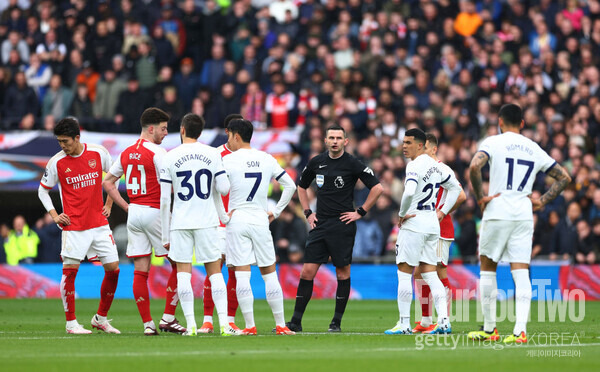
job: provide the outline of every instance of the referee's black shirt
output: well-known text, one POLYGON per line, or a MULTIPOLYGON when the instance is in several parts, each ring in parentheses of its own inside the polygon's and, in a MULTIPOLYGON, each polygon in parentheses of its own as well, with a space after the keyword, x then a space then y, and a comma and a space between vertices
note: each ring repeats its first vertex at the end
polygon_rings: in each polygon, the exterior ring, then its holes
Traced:
POLYGON ((345 152, 341 157, 334 159, 330 158, 328 150, 312 158, 304 169, 297 186, 307 189, 315 179, 317 186, 317 209, 316 213, 317 219, 334 217, 339 218, 341 213, 355 210, 353 203, 355 183, 359 179, 370 189, 379 183, 372 170, 353 156, 345 152))

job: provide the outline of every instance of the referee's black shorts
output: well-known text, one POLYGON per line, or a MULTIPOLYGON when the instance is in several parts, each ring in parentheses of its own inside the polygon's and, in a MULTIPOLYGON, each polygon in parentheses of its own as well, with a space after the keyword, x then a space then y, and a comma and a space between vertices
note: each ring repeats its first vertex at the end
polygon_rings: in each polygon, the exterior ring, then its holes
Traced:
POLYGON ((329 218, 325 219, 319 219, 316 224, 316 227, 309 232, 306 244, 304 258, 304 263, 318 263, 320 264, 327 263, 330 257, 335 267, 344 267, 350 265, 352 260, 352 255, 356 232, 356 223, 354 222, 347 224, 338 218, 329 218))

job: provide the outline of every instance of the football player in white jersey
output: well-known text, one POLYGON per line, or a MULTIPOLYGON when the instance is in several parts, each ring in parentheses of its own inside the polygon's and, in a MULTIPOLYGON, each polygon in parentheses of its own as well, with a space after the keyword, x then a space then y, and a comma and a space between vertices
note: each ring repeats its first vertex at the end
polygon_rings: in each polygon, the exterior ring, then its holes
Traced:
MULTIPOLYGON (((460 194, 456 202, 449 212, 440 222, 440 238, 437 244, 436 254, 437 256, 437 265, 436 269, 438 276, 444 287, 448 306, 448 313, 450 313, 452 298, 452 294, 447 273, 447 267, 449 259, 449 250, 454 238, 454 229, 452 219, 450 214, 458 208, 466 199, 466 195, 461 186, 460 194)), ((422 310, 422 319, 412 331, 414 333, 426 333, 432 331, 435 327, 432 321, 431 311, 430 288, 424 281, 421 276, 420 267, 417 267, 414 272, 415 286, 422 310)), ((426 138, 425 153, 439 163, 440 167, 447 168, 447 173, 455 173, 448 166, 440 161, 437 157, 438 142, 436 136, 431 133, 426 133, 426 138)), ((442 185, 438 192, 435 208, 440 210, 444 206, 447 195, 447 190, 442 185)))
POLYGON ((558 164, 537 144, 519 133, 524 124, 521 108, 514 104, 506 104, 499 111, 499 124, 502 134, 489 137, 482 142, 470 165, 470 178, 473 190, 483 213, 479 242, 479 251, 481 263, 480 284, 480 299, 483 311, 484 325, 479 331, 470 332, 468 338, 480 340, 498 340, 499 336, 496 327, 496 302, 497 292, 496 269, 499 261, 508 261, 511 265, 511 270, 515 285, 515 304, 516 320, 512 335, 504 339, 504 343, 527 343, 526 325, 529 314, 532 291, 529 275, 529 266, 532 249, 532 238, 534 229, 532 211, 538 210, 553 200, 564 190, 571 180, 565 169, 558 164), (530 199, 536 174, 542 170, 556 180, 540 199, 530 199), (484 196, 481 170, 486 163, 490 163, 489 195, 484 196))
POLYGON ((425 153, 426 135, 422 130, 415 128, 406 131, 403 142, 404 155, 412 160, 406 167, 405 189, 403 195, 399 213, 400 219, 399 223, 400 229, 396 245, 396 262, 398 266, 398 304, 400 319, 394 327, 385 331, 385 334, 412 334, 410 323, 410 310, 413 296, 412 283, 412 274, 415 267, 420 266, 421 275, 430 288, 438 316, 437 326, 429 333, 435 334, 442 333, 451 333, 451 327, 448 315, 445 290, 436 272, 437 259, 436 250, 440 234, 439 220, 446 216, 454 205, 460 193, 461 188, 452 171, 445 168, 425 153), (438 191, 441 185, 448 190, 446 202, 441 211, 435 208, 438 191))
POLYGON ((219 216, 227 222, 227 218, 220 195, 225 195, 229 192, 230 184, 222 164, 221 156, 215 148, 202 144, 197 141, 204 127, 204 121, 200 116, 193 114, 186 114, 182 120, 180 132, 182 140, 181 145, 167 153, 163 159, 160 172, 161 190, 161 201, 160 205, 162 226, 162 241, 165 248, 169 249, 168 257, 177 263, 177 291, 187 324, 185 336, 195 336, 197 332, 194 314, 194 297, 191 285, 192 260, 194 253, 197 262, 202 262, 211 281, 213 299, 217 309, 222 335, 238 335, 237 331, 232 328, 227 320, 227 290, 221 270, 221 250, 220 241, 214 237, 218 236, 219 216), (171 189, 174 195, 174 203, 172 217, 170 222, 171 198, 171 189))
POLYGON ((275 250, 268 224, 279 216, 291 199, 296 189, 295 183, 270 154, 251 148, 250 143, 253 131, 253 123, 243 119, 234 119, 228 125, 228 144, 233 152, 223 159, 223 164, 230 178, 231 188, 229 198, 229 213, 231 217, 226 229, 228 263, 235 267, 237 300, 246 324, 243 335, 256 335, 257 331, 254 323, 253 306, 254 299, 250 282, 252 264, 259 266, 264 282, 267 301, 272 310, 276 325, 276 335, 295 335, 285 324, 282 288, 277 278, 275 250), (269 211, 267 199, 271 178, 278 181, 283 187, 282 195, 275 208, 269 211))

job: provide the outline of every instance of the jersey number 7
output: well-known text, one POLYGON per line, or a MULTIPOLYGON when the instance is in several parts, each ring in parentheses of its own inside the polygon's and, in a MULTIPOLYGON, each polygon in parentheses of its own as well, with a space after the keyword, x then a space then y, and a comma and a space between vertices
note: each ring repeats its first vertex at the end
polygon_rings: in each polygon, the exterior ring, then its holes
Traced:
POLYGON ((258 172, 252 172, 248 173, 245 173, 245 178, 255 178, 255 182, 248 196, 246 201, 251 202, 253 199, 257 191, 259 186, 262 179, 262 173, 258 172))

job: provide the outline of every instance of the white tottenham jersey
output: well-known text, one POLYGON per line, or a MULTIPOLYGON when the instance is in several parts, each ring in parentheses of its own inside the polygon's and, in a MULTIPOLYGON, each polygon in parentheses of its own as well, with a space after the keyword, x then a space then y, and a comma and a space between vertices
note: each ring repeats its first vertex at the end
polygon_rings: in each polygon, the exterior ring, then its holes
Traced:
POLYGON ((500 196, 494 199, 486 206, 483 216, 483 220, 532 220, 532 205, 528 197, 532 193, 532 189, 537 173, 541 171, 547 172, 557 163, 534 142, 518 133, 508 132, 502 134, 489 137, 484 140, 479 147, 479 151, 484 152, 489 157, 490 171, 489 189, 488 196, 500 193, 500 196))
POLYGON ((160 182, 172 183, 174 197, 174 202, 170 230, 195 229, 213 227, 220 225, 214 199, 222 197, 215 190, 214 184, 217 177, 227 177, 222 164, 221 156, 216 149, 198 142, 183 144, 168 152, 162 160, 160 175, 160 182))
POLYGON ((268 211, 268 203, 267 199, 271 178, 278 180, 286 173, 278 163, 274 157, 264 152, 254 149, 239 149, 223 158, 223 164, 229 176, 231 187, 229 197, 229 210, 235 210, 237 222, 242 220, 249 224, 260 225, 269 225, 267 213, 268 211))
POLYGON ((422 154, 409 163, 406 168, 406 175, 405 186, 409 182, 417 182, 416 192, 412 197, 411 204, 406 215, 415 215, 415 217, 409 219, 403 223, 401 228, 417 232, 431 234, 440 234, 440 228, 435 208, 438 191, 442 186, 448 190, 460 187, 453 171, 448 167, 436 161, 427 154, 422 154))

